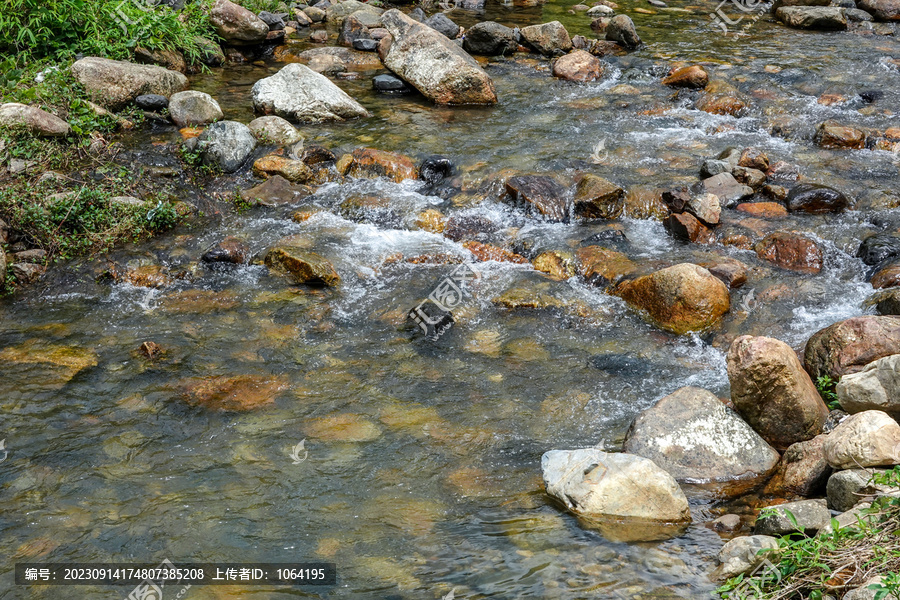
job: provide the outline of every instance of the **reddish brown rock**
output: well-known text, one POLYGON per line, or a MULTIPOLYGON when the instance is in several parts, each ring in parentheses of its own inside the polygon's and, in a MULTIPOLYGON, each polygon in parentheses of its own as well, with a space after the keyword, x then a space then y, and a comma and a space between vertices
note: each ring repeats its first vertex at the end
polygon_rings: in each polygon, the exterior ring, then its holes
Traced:
POLYGON ((249 249, 243 241, 233 236, 229 236, 212 246, 202 255, 201 260, 210 263, 220 263, 241 264, 247 262, 249 254, 249 249))
POLYGON ((289 382, 285 376, 261 375, 241 375, 231 376, 223 375, 204 378, 192 378, 182 381, 178 386, 185 400, 190 404, 211 410, 231 412, 245 412, 273 404, 277 394, 289 387, 289 382))
POLYGON ((871 280, 872 288, 879 289, 890 287, 900 286, 900 264, 895 263, 887 266, 881 269, 874 274, 871 280))
POLYGON ((260 177, 280 176, 291 182, 298 183, 306 182, 310 177, 312 173, 307 165, 301 161, 287 158, 273 154, 258 159, 253 163, 252 168, 254 174, 260 177))
POLYGON ((588 52, 581 50, 576 50, 557 59, 553 64, 552 73, 555 77, 569 81, 582 82, 594 81, 600 78, 603 73, 603 65, 600 60, 588 52))
POLYGON ((727 354, 727 368, 731 389, 731 398, 736 409, 753 428, 776 449, 784 450, 792 444, 813 438, 821 432, 829 412, 812 381, 792 349, 785 343, 772 338, 747 336, 741 336, 734 340, 727 354))
POLYGON ((512 176, 506 183, 506 193, 504 200, 525 207, 527 212, 540 215, 550 221, 568 221, 568 214, 566 196, 566 189, 553 178, 546 176, 512 176))
POLYGON ((625 202, 625 193, 623 189, 615 184, 601 177, 590 174, 585 174, 577 185, 574 198, 574 211, 576 216, 588 219, 616 219, 623 213, 625 202))
POLYGON ((819 125, 815 136, 815 140, 818 145, 824 148, 835 149, 861 149, 865 147, 866 137, 865 132, 849 126, 845 126, 833 121, 826 121, 819 125))
POLYGON ((815 333, 807 342, 804 354, 804 366, 812 377, 828 376, 836 381, 846 374, 859 372, 868 364, 883 357, 900 353, 900 316, 860 316, 838 322, 815 333))
POLYGON ((638 278, 620 285, 615 292, 631 305, 645 311, 655 324, 666 330, 678 334, 706 330, 715 325, 730 308, 730 296, 726 285, 704 268, 694 264, 682 263, 638 278))
POLYGON ((350 177, 363 178, 385 177, 399 183, 406 179, 415 179, 419 176, 415 164, 411 158, 397 153, 369 148, 358 148, 352 152, 352 162, 347 173, 350 177))
POLYGON ((782 231, 772 233, 756 244, 755 249, 758 257, 782 268, 808 274, 816 274, 820 272, 823 266, 823 253, 817 242, 802 234, 795 232, 782 231))
POLYGON ((314 285, 336 286, 340 284, 341 279, 331 263, 323 257, 313 252, 306 250, 290 238, 286 238, 268 252, 264 258, 266 266, 275 272, 289 274, 299 283, 314 285))
POLYGON ((731 289, 735 289, 744 285, 747 281, 748 267, 744 263, 732 258, 724 257, 713 262, 700 264, 706 268, 715 276, 721 280, 731 289))
POLYGON ((509 262, 519 264, 530 264, 527 258, 502 248, 488 244, 481 243, 476 241, 468 241, 463 243, 463 247, 473 254, 481 262, 493 261, 504 262, 509 262))
POLYGON ((710 244, 714 242, 715 238, 712 232, 695 217, 691 214, 687 213, 671 214, 664 222, 665 227, 675 238, 700 244, 710 244))
POLYGON ((576 253, 576 267, 579 274, 587 281, 595 285, 605 285, 618 282, 624 277, 632 274, 637 271, 637 267, 625 254, 595 245, 579 248, 576 253))
POLYGON ((637 219, 655 219, 661 221, 665 219, 669 214, 669 210, 662 198, 662 190, 653 188, 637 186, 629 189, 625 197, 624 216, 637 219))
POLYGON ((743 150, 738 161, 738 166, 759 170, 765 173, 770 167, 769 159, 766 153, 758 149, 750 147, 743 150))
POLYGON ((694 65, 671 70, 667 77, 662 80, 662 84, 672 87, 676 87, 696 89, 703 89, 708 83, 709 79, 708 74, 702 66, 694 65))
POLYGON ((788 447, 782 456, 782 460, 763 492, 764 494, 785 497, 797 496, 806 497, 824 494, 827 481, 832 471, 825 457, 824 450, 824 445, 827 435, 821 434, 809 440, 795 443, 788 447))
POLYGON ((774 202, 756 202, 754 203, 740 203, 736 208, 738 211, 758 217, 768 219, 778 219, 788 217, 787 209, 781 204, 774 202))
POLYGON ((540 254, 533 261, 533 265, 536 270, 544 273, 552 279, 559 280, 564 280, 572 277, 575 273, 573 262, 570 258, 557 251, 548 251, 540 254))

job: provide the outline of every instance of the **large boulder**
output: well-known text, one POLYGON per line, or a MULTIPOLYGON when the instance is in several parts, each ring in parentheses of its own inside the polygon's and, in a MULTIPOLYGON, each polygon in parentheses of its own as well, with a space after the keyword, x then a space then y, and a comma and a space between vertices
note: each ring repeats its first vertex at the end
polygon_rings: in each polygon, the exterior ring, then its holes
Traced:
POLYGON ((247 126, 235 121, 221 121, 211 125, 205 129, 198 139, 198 145, 204 164, 217 167, 227 174, 238 170, 256 146, 256 140, 247 126))
POLYGON ((206 93, 192 90, 175 93, 169 100, 168 108, 172 120, 180 127, 202 125, 220 120, 224 117, 223 111, 216 100, 206 93))
POLYGON ((209 13, 210 22, 218 36, 227 44, 237 46, 257 44, 264 42, 269 32, 269 26, 253 12, 227 0, 216 0, 209 13))
POLYGON ((268 115, 272 114, 302 122, 319 122, 357 118, 370 116, 368 111, 324 76, 299 63, 292 63, 285 66, 274 75, 257 81, 253 86, 251 92, 252 101, 256 111, 268 115))
POLYGON ((93 101, 108 109, 118 111, 141 95, 148 94, 157 94, 168 97, 187 88, 188 79, 181 73, 153 65, 139 65, 127 62, 95 57, 86 57, 75 62, 71 67, 71 71, 77 80, 82 84, 93 101))
POLYGON ((847 469, 894 465, 900 463, 900 425, 884 412, 875 410, 869 410, 852 415, 843 420, 827 437, 824 446, 825 458, 834 469, 847 469))
POLYGON ((71 129, 67 122, 52 114, 36 107, 17 103, 7 103, 0 106, 0 127, 25 130, 39 137, 65 137, 71 133, 71 129))
POLYGON ((900 20, 900 0, 859 0, 857 7, 869 13, 879 21, 896 21, 900 20))
POLYGON ((694 264, 682 263, 624 283, 615 292, 631 305, 647 312, 652 321, 665 330, 681 335, 690 332, 704 331, 715 325, 730 308, 730 296, 726 285, 706 269, 694 264))
POLYGON ((392 9, 382 15, 384 27, 390 32, 392 39, 386 47, 379 45, 379 54, 386 67, 410 84, 431 101, 440 104, 462 105, 475 104, 493 104, 497 102, 497 96, 492 81, 476 61, 455 43, 433 29, 410 18, 396 9, 392 9))
POLYGON ((734 340, 727 354, 727 371, 731 386, 731 397, 736 409, 753 428, 768 442, 778 450, 784 450, 794 443, 810 439, 821 433, 829 412, 809 376, 804 370, 793 350, 785 343, 772 338, 747 336, 741 336, 734 340))
POLYGON ((547 23, 528 26, 521 29, 521 35, 526 44, 539 53, 548 56, 555 56, 568 53, 573 47, 569 34, 563 25, 558 20, 547 23))
POLYGON ((847 19, 843 8, 837 7, 820 7, 794 6, 792 7, 781 7, 776 10, 775 15, 777 19, 790 27, 801 29, 824 30, 847 30, 847 19))
POLYGON ((868 364, 884 357, 900 353, 900 316, 859 316, 835 323, 815 333, 807 342, 804 354, 804 364, 807 371, 813 378, 828 376, 836 381, 846 374, 859 372, 868 364))
POLYGON ((518 46, 515 31, 508 27, 492 21, 486 21, 474 25, 466 31, 463 41, 463 49, 467 52, 476 55, 490 56, 510 54, 514 53, 518 46))
POLYGON ((768 514, 757 519, 754 525, 754 533, 762 535, 779 536, 800 532, 811 536, 830 523, 831 514, 824 499, 817 499, 813 500, 804 500, 773 506, 768 514))
POLYGON ((895 418, 900 417, 900 353, 879 359, 869 364, 859 372, 845 375, 841 378, 836 387, 836 392, 842 409, 850 413, 855 413, 871 410, 878 410, 886 412, 895 418))
POLYGON ((547 452, 542 456, 541 465, 547 493, 561 501, 572 512, 587 517, 608 517, 672 523, 689 522, 691 518, 687 500, 674 478, 648 459, 624 453, 607 453, 595 447, 575 450, 555 450, 547 452))
POLYGON ((780 455, 733 411, 729 409, 711 392, 696 387, 684 387, 659 400, 655 406, 640 413, 632 423, 626 435, 623 451, 650 459, 678 480, 695 483, 718 482, 734 480, 756 480, 769 474, 776 467, 780 455))

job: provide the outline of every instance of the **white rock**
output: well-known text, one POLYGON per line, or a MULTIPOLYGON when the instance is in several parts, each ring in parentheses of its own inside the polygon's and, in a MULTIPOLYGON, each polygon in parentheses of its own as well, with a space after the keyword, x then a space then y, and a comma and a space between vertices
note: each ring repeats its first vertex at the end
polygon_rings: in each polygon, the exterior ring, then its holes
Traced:
POLYGON ((223 111, 217 101, 208 94, 200 91, 190 90, 173 94, 169 100, 168 110, 173 121, 180 127, 203 125, 220 120, 224 117, 223 111))
POLYGON ((303 135, 289 121, 277 116, 272 115, 257 118, 249 123, 249 128, 260 143, 283 145, 283 146, 295 144, 303 139, 303 135))
POLYGON ((824 444, 825 458, 834 469, 846 469, 894 465, 900 462, 900 425, 883 411, 869 410, 852 415, 841 422, 827 437, 824 444))
POLYGON ((714 579, 726 579, 749 572, 758 566, 770 556, 772 552, 777 551, 778 545, 776 538, 764 535, 739 536, 726 543, 720 551, 717 557, 721 564, 713 573, 714 579), (761 549, 771 551, 760 554, 761 549))
POLYGON ((299 63, 292 63, 287 65, 274 75, 255 82, 251 92, 253 104, 256 111, 268 115, 272 114, 302 122, 320 122, 334 120, 341 120, 369 116, 368 111, 324 76, 299 63))
POLYGON ((900 416, 900 354, 885 357, 870 363, 859 372, 843 376, 835 388, 842 408, 850 413, 855 413, 870 410, 881 410, 893 416, 900 416))

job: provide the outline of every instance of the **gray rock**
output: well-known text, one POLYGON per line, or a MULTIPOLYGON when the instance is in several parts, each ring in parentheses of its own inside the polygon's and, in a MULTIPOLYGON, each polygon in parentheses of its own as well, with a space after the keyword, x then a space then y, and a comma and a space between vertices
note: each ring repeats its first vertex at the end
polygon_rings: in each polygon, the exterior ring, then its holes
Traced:
POLYGON ((86 57, 75 62, 71 67, 71 71, 78 81, 82 84, 93 101, 110 110, 120 110, 140 96, 147 94, 157 94, 167 97, 186 88, 188 82, 186 77, 181 73, 153 65, 139 65, 127 62, 94 57, 86 57))
POLYGON ((518 47, 515 30, 492 21, 477 23, 465 32, 463 43, 463 49, 472 54, 484 56, 491 56, 511 54, 515 52, 518 47))
MULTIPOLYGON (((853 7, 844 8, 844 13, 848 20, 848 21, 859 22, 870 22, 874 21, 873 15, 863 10, 853 7)), ((845 598, 849 597, 849 594, 845 596, 845 598)))
POLYGON ((228 44, 236 46, 259 44, 265 41, 270 27, 253 12, 228 0, 217 0, 210 10, 209 19, 216 33, 228 44))
POLYGON ((37 107, 16 103, 7 103, 0 106, 0 126, 15 129, 22 129, 40 137, 65 137, 71 133, 71 129, 68 123, 62 119, 37 107))
POLYGON ((629 453, 648 458, 679 480, 696 483, 717 482, 739 479, 757 479, 767 476, 778 464, 779 454, 734 412, 729 409, 713 394, 700 388, 684 387, 661 399, 655 406, 640 413, 631 425, 626 435, 624 450, 629 453))
POLYGON ((168 98, 162 95, 156 94, 144 94, 135 98, 134 102, 137 107, 143 110, 154 112, 160 112, 168 107, 168 98))
POLYGON ((851 414, 869 410, 878 410, 883 411, 895 418, 900 417, 900 353, 879 359, 869 364, 860 372, 843 376, 835 388, 842 408, 851 414))
POLYGON ((110 198, 110 204, 117 204, 123 206, 135 206, 142 207, 146 205, 144 201, 138 198, 131 196, 116 196, 110 198))
POLYGON ((843 596, 843 600, 874 600, 876 596, 877 590, 870 589, 870 586, 877 584, 881 584, 883 580, 883 576, 876 576, 867 580, 857 588, 851 590, 843 596))
POLYGON ((869 13, 879 21, 896 21, 900 20, 900 1, 896 0, 861 0, 857 3, 858 8, 869 13))
POLYGON ((734 166, 724 160, 712 159, 708 159, 702 163, 700 173, 702 177, 707 178, 723 173, 730 173, 734 166))
POLYGON ((7 270, 7 259, 4 251, 1 245, 0 247, 0 275, 5 279, 6 274, 7 270))
MULTIPOLYGON (((867 514, 867 509, 871 508, 871 502, 861 502, 849 510, 844 512, 833 518, 837 523, 839 529, 850 527, 858 526, 860 520, 864 522, 868 521, 870 517, 867 514)), ((818 536, 826 535, 834 531, 831 521, 829 524, 819 530, 818 536)))
POLYGON ((216 166, 226 173, 231 173, 238 170, 256 146, 256 140, 248 127, 241 123, 233 121, 221 121, 208 126, 198 139, 198 147, 201 152, 204 164, 216 166))
POLYGON ((711 527, 714 531, 721 532, 733 532, 738 530, 741 525, 741 519, 739 515, 735 514, 726 514, 712 521, 711 527))
POLYGON ((324 21, 326 17, 326 11, 323 9, 314 6, 304 9, 303 11, 310 20, 314 23, 318 23, 324 21))
POLYGON ((285 29, 285 23, 284 19, 289 15, 286 13, 274 13, 267 11, 261 11, 257 16, 269 27, 269 31, 277 31, 285 29))
POLYGON ((208 94, 199 91, 189 90, 174 94, 169 100, 169 112, 173 121, 180 127, 203 125, 223 119, 224 115, 218 102, 208 94))
POLYGON ((8 267, 19 284, 30 284, 37 280, 47 269, 43 266, 31 263, 12 263, 8 267))
POLYGON ((831 514, 824 499, 797 501, 769 507, 769 514, 758 518, 754 526, 754 534, 780 536, 800 531, 809 537, 830 523, 831 514), (796 527, 787 513, 792 515, 797 524, 796 527))
POLYGON ((885 412, 877 410, 870 410, 854 414, 842 421, 827 437, 824 444, 825 458, 834 469, 862 468, 876 466, 888 466, 900 463, 900 425, 885 412))
POLYGON ((553 21, 545 24, 527 26, 521 29, 521 35, 524 42, 541 54, 547 56, 558 56, 567 53, 572 50, 572 42, 569 33, 559 21, 553 21))
POLYGON ((631 18, 626 15, 617 15, 610 20, 606 30, 606 40, 615 41, 627 49, 637 49, 642 43, 631 18))
POLYGON ((437 13, 425 20, 424 24, 444 35, 451 40, 457 38, 460 32, 460 27, 443 13, 437 13))
POLYGON ((871 479, 874 473, 884 472, 884 470, 872 469, 848 469, 833 473, 828 481, 826 491, 828 505, 831 509, 843 512, 848 511, 861 502, 873 500, 877 493, 885 493, 893 491, 891 487, 872 484, 871 479))
POLYGON ((705 179, 700 183, 704 192, 716 195, 719 199, 720 205, 727 208, 731 208, 744 199, 748 198, 754 194, 753 188, 739 183, 730 172, 723 172, 719 174, 705 179))
POLYGON ((340 120, 370 116, 368 111, 324 76, 299 63, 292 63, 287 65, 274 75, 257 81, 252 88, 251 93, 253 104, 256 111, 267 115, 272 114, 302 122, 320 122, 332 120, 340 120))
POLYGON ((776 10, 775 16, 778 20, 791 27, 801 29, 826 30, 845 30, 847 26, 847 21, 843 8, 833 7, 809 7, 796 6, 792 7, 782 7, 776 10))
POLYGON ((376 51, 377 47, 377 43, 374 39, 368 38, 358 38, 353 41, 352 46, 355 50, 368 52, 372 52, 376 51))
POLYGON ((590 8, 586 13, 588 15, 594 17, 607 16, 611 15, 615 12, 611 7, 604 5, 598 5, 590 8))
POLYGON ((687 211, 697 217, 700 221, 709 226, 713 226, 719 223, 721 212, 721 208, 718 196, 708 193, 692 195, 685 207, 687 211))
POLYGON ((725 544, 717 556, 720 564, 714 572, 713 577, 718 580, 728 579, 738 575, 748 573, 772 556, 778 549, 778 542, 776 538, 764 535, 753 535, 736 537, 725 544))
POLYGON ((326 21, 333 23, 339 26, 343 24, 343 20, 347 17, 359 11, 367 11, 377 15, 383 14, 384 10, 356 0, 345 0, 345 1, 333 4, 326 9, 326 21))
POLYGON ((257 118, 250 122, 248 126, 251 132, 260 143, 284 146, 295 144, 303 139, 303 135, 289 121, 277 116, 271 115, 257 118))

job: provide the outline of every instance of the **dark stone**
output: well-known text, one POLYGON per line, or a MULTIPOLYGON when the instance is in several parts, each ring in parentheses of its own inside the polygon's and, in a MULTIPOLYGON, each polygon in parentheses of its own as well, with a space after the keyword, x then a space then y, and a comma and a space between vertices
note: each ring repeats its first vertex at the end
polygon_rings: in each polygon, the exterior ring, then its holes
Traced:
POLYGON ((787 207, 789 211, 815 214, 840 212, 847 208, 850 203, 847 197, 839 191, 823 185, 804 183, 800 183, 790 190, 787 200, 787 207))
POLYGON ((408 94, 414 91, 404 80, 390 74, 377 75, 373 79, 373 88, 380 93, 391 94, 408 94))
POLYGON ((566 195, 566 189, 551 176, 513 176, 506 182, 506 194, 504 198, 515 204, 524 206, 527 212, 539 215, 550 221, 568 221, 568 215, 566 195))
POLYGON ((245 244, 237 238, 232 237, 228 237, 211 247, 202 255, 201 260, 208 263, 218 263, 241 264, 246 262, 249 254, 249 250, 245 244))
POLYGON ((580 246, 601 245, 608 245, 609 242, 617 243, 621 242, 623 243, 628 242, 626 235, 623 231, 616 229, 610 229, 592 235, 586 238, 579 243, 580 246))
POLYGON ((284 29, 285 25, 284 18, 289 15, 286 13, 272 13, 267 11, 263 11, 258 14, 259 18, 268 25, 270 31, 279 31, 284 29))
POLYGON ((615 41, 627 49, 636 49, 642 44, 641 40, 630 17, 621 14, 613 17, 607 26, 606 31, 606 40, 615 41))
POLYGON ((479 240, 498 230, 499 226, 485 218, 477 216, 454 216, 447 221, 443 235, 452 241, 473 240, 479 240))
POLYGON ((416 21, 424 23, 427 18, 426 14, 421 8, 417 7, 409 13, 409 17, 416 21))
POLYGON ((308 166, 317 165, 325 163, 334 163, 337 159, 334 153, 322 146, 317 144, 311 144, 304 147, 300 160, 308 166))
POLYGON ((684 212, 685 208, 691 200, 691 195, 687 188, 683 188, 676 190, 671 190, 663 192, 661 196, 662 200, 672 212, 677 213, 684 212))
POLYGON ((862 242, 855 256, 861 259, 867 265, 872 266, 880 264, 890 259, 900 256, 900 236, 892 233, 878 233, 867 238, 862 242))
POLYGON ((515 52, 518 47, 516 32, 512 29, 492 21, 485 21, 477 24, 467 30, 463 40, 463 49, 471 54, 490 56, 510 54, 515 52))
POLYGON ((354 47, 354 42, 361 39, 367 39, 371 40, 371 36, 368 27, 353 15, 345 17, 342 25, 340 34, 338 38, 338 44, 343 46, 354 47))
POLYGON ((894 288, 878 292, 866 300, 865 304, 868 306, 874 306, 879 315, 900 315, 900 289, 894 288))
POLYGON ((455 39, 459 34, 461 28, 443 13, 437 13, 426 20, 424 24, 444 35, 450 39, 455 39))
POLYGON ((420 178, 428 183, 433 185, 439 183, 444 179, 449 177, 452 173, 453 169, 453 165, 450 159, 444 156, 438 155, 433 155, 424 160, 419 169, 420 178))
POLYGON ((135 97, 135 103, 137 107, 143 110, 154 112, 159 112, 168 107, 168 99, 164 96, 157 94, 146 94, 135 97))
POLYGON ((367 52, 374 52, 377 48, 377 43, 374 39, 368 38, 358 38, 353 41, 352 46, 355 50, 367 52))
POLYGON ((616 377, 644 377, 652 366, 649 361, 626 354, 614 353, 596 355, 589 358, 589 362, 590 366, 616 377))

